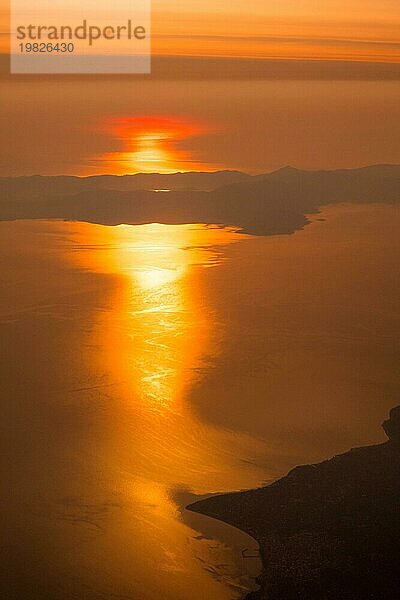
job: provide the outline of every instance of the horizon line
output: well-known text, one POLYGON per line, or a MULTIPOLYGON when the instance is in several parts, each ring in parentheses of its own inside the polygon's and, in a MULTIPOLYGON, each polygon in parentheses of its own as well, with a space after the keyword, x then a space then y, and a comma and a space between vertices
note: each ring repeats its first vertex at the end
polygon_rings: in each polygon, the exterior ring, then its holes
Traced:
POLYGON ((50 174, 33 173, 25 175, 0 175, 0 179, 45 178, 50 178, 65 177, 77 179, 92 179, 98 177, 109 177, 118 178, 142 176, 157 176, 166 178, 177 175, 209 175, 227 173, 235 173, 245 175, 249 177, 257 177, 265 175, 269 175, 283 171, 289 171, 303 173, 334 172, 343 171, 352 171, 381 167, 387 167, 400 168, 400 163, 372 163, 353 167, 323 168, 302 168, 287 164, 281 166, 268 171, 263 171, 255 173, 251 173, 237 169, 219 169, 207 171, 206 170, 192 171, 176 171, 168 173, 152 172, 139 172, 119 174, 107 173, 98 173, 90 175, 75 175, 66 173, 50 174))

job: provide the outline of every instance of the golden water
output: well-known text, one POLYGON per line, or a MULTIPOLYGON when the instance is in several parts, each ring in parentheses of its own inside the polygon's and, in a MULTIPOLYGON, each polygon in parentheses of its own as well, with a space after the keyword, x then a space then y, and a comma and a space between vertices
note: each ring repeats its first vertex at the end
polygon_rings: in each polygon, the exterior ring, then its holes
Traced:
POLYGON ((1 369, 0 457, 6 480, 0 506, 9 597, 61 600, 233 600, 249 588, 260 564, 241 555, 254 554, 255 542, 233 529, 183 509, 199 495, 256 486, 302 462, 314 462, 354 446, 383 440, 378 424, 397 401, 396 341, 399 335, 398 303, 398 209, 390 206, 339 206, 326 208, 311 225, 291 236, 255 237, 203 225, 152 225, 111 227, 81 223, 27 221, 0 224, 2 291, 0 303, 1 369))

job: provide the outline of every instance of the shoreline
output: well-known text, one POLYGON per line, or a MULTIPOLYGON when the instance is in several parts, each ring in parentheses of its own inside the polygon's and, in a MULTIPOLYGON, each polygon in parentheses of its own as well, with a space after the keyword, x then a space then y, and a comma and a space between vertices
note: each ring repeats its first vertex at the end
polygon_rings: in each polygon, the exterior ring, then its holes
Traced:
POLYGON ((400 581, 398 566, 400 558, 400 515, 398 509, 400 502, 400 406, 390 412, 390 418, 382 424, 389 441, 379 444, 355 448, 317 464, 294 467, 287 475, 267 486, 253 490, 223 494, 200 500, 186 507, 190 511, 209 516, 234 526, 253 537, 259 543, 262 571, 257 579, 260 589, 247 595, 245 600, 323 600, 365 600, 369 599, 390 600, 395 597, 400 581))
POLYGON ((192 538, 201 543, 205 541, 221 543, 229 551, 232 570, 224 570, 229 565, 214 564, 210 563, 209 568, 215 569, 214 574, 217 578, 223 577, 229 586, 237 591, 241 591, 242 596, 257 590, 258 586, 255 582, 261 571, 262 565, 258 541, 241 529, 219 519, 211 519, 199 512, 187 510, 187 504, 211 498, 216 494, 208 494, 196 495, 188 489, 181 489, 171 497, 178 508, 181 520, 192 530, 198 534, 192 538))

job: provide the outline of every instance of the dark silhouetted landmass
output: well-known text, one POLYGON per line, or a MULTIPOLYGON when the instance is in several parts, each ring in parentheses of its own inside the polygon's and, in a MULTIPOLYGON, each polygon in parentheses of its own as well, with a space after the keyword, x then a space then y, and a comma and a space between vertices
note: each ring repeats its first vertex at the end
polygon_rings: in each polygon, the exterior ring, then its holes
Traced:
POLYGON ((222 186, 250 179, 250 175, 237 171, 224 170, 211 172, 180 172, 168 174, 156 173, 140 173, 129 175, 97 175, 85 177, 69 176, 44 176, 6 177, 0 178, 0 189, 2 193, 8 193, 21 195, 29 195, 36 198, 45 195, 65 195, 76 194, 84 191, 97 190, 131 191, 138 190, 150 190, 148 191, 171 189, 176 190, 193 190, 210 191, 222 186))
POLYGON ((268 486, 255 490, 214 496, 190 505, 189 510, 210 516, 235 526, 252 535, 260 544, 263 571, 259 578, 260 590, 247 596, 247 600, 392 600, 398 596, 400 578, 400 406, 392 409, 389 420, 382 424, 389 439, 386 443, 354 449, 319 464, 296 467, 288 475, 268 486))
POLYGON ((86 178, 68 177, 21 177, 0 179, 0 220, 29 219, 55 219, 76 220, 104 224, 139 224, 157 222, 169 224, 192 223, 205 223, 240 227, 245 232, 262 235, 291 233, 307 224, 307 214, 314 213, 323 205, 346 202, 355 203, 394 203, 400 200, 400 165, 377 165, 358 169, 327 171, 302 171, 288 166, 267 175, 252 176, 232 171, 162 175, 100 176, 86 178), (148 189, 170 189, 167 193, 148 189), (136 189, 143 184, 147 189, 136 189))

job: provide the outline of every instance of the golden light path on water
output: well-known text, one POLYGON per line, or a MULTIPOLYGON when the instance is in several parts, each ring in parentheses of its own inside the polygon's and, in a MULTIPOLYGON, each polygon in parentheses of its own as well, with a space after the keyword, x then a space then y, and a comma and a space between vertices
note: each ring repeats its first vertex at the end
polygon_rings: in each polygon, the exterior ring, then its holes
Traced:
POLYGON ((194 369, 201 365, 201 355, 206 352, 210 329, 209 314, 201 308, 200 292, 194 278, 189 278, 189 272, 197 267, 206 268, 217 266, 221 259, 218 247, 239 241, 245 237, 234 229, 191 225, 168 226, 159 224, 108 227, 86 226, 82 224, 75 239, 78 243, 78 261, 85 269, 120 276, 122 283, 114 300, 113 313, 121 325, 123 339, 113 342, 109 340, 111 368, 116 371, 125 368, 124 378, 144 407, 152 411, 177 410, 184 399, 183 392, 195 375, 194 369))
POLYGON ((198 377, 204 377, 221 342, 218 319, 204 302, 201 289, 204 270, 218 266, 223 259, 223 246, 238 242, 246 237, 233 229, 199 225, 149 225, 108 227, 76 223, 69 225, 74 247, 67 255, 81 268, 95 273, 113 275, 118 281, 105 310, 101 312, 93 332, 94 343, 103 350, 97 356, 99 372, 107 370, 109 381, 118 383, 111 434, 106 451, 107 461, 126 473, 113 483, 134 506, 135 522, 132 538, 127 541, 126 523, 113 524, 113 535, 121 538, 136 558, 135 569, 129 578, 141 587, 143 599, 151 588, 149 577, 156 589, 150 597, 180 599, 203 597, 221 600, 235 597, 249 585, 249 569, 257 573, 258 565, 241 559, 241 548, 255 546, 240 533, 201 517, 188 515, 192 525, 200 520, 201 527, 215 527, 226 543, 204 538, 182 522, 180 509, 191 500, 188 490, 201 494, 246 487, 260 483, 262 475, 254 466, 241 460, 259 453, 261 444, 246 435, 225 431, 201 422, 191 408, 187 395, 198 377), (228 545, 237 546, 234 559, 228 545))

